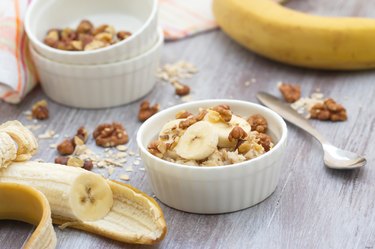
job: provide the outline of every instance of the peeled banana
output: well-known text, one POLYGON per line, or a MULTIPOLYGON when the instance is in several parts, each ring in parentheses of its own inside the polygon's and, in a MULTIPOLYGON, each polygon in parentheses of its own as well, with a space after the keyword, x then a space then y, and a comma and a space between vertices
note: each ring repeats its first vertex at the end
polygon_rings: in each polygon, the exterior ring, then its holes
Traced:
POLYGON ((336 17, 321 17, 307 14, 287 8, 271 0, 213 0, 213 13, 222 30, 242 45, 256 53, 277 61, 299 66, 311 68, 343 70, 366 69, 375 68, 375 20, 366 18, 336 17))
POLYGON ((73 167, 69 167, 62 165, 46 163, 30 162, 21 162, 12 164, 8 168, 0 170, 0 182, 10 182, 27 185, 34 187, 43 193, 48 200, 54 215, 71 218, 77 220, 87 221, 100 219, 106 215, 112 207, 113 201, 112 191, 104 178, 98 175, 80 168, 73 167))
POLYGON ((36 226, 35 230, 25 243, 23 247, 25 249, 51 249, 56 247, 56 235, 52 224, 50 207, 47 199, 41 192, 29 186, 12 183, 0 183, 0 220, 8 219, 11 220, 18 220, 32 224, 36 226))

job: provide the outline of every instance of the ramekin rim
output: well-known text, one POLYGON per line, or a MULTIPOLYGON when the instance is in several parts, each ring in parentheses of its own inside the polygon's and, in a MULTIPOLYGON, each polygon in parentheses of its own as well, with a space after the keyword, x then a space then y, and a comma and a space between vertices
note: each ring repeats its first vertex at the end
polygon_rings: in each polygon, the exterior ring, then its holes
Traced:
POLYGON ((114 49, 126 43, 130 43, 130 42, 138 37, 150 24, 157 17, 158 5, 158 0, 152 0, 153 4, 151 12, 149 16, 146 21, 142 24, 141 28, 136 31, 133 35, 126 39, 110 46, 99 49, 87 51, 68 51, 51 48, 38 39, 36 37, 30 30, 30 25, 31 13, 36 4, 42 0, 33 0, 26 12, 24 24, 25 30, 29 39, 40 46, 44 49, 51 53, 52 53, 64 56, 70 56, 74 57, 79 56, 95 54, 98 54, 102 52, 105 52, 111 49, 114 49))

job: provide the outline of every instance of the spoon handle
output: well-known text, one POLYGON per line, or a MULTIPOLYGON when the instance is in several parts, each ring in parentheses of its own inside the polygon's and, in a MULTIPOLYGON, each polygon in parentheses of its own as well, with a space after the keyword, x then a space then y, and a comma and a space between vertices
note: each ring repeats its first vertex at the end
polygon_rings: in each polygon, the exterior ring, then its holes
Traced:
POLYGON ((326 139, 315 129, 310 125, 310 123, 287 104, 281 101, 273 95, 263 92, 258 92, 257 97, 260 102, 274 111, 284 118, 286 120, 307 132, 317 139, 321 144, 327 144, 326 139))

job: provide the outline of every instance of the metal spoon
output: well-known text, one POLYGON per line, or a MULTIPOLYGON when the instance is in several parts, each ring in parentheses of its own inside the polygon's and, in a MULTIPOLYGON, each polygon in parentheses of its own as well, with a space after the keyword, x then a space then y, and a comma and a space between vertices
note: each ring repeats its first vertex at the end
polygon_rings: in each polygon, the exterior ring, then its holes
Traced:
POLYGON ((287 104, 281 101, 274 96, 264 92, 258 92, 257 97, 260 102, 274 111, 284 118, 286 120, 307 132, 317 139, 321 143, 324 153, 324 162, 327 167, 334 169, 353 169, 361 167, 366 164, 366 160, 364 157, 349 151, 342 150, 329 143, 318 131, 311 126, 309 122, 305 119, 287 104))

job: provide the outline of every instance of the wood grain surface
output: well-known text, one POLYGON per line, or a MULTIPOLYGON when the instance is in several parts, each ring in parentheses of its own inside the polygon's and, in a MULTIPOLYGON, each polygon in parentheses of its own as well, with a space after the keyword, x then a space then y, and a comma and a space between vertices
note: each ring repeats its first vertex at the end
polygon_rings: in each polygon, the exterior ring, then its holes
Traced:
MULTIPOLYGON (((347 108, 349 118, 347 122, 337 123, 311 121, 313 125, 334 144, 344 149, 350 150, 366 155, 368 163, 364 169, 349 171, 337 171, 324 168, 321 148, 313 138, 289 124, 288 147, 283 161, 281 177, 276 191, 265 201, 251 208, 242 211, 220 215, 199 215, 186 213, 172 209, 160 203, 164 212, 169 231, 164 241, 153 247, 121 244, 104 238, 71 229, 61 230, 56 227, 59 248, 104 248, 108 249, 121 248, 348 248, 375 248, 375 172, 374 168, 375 150, 375 103, 375 71, 349 72, 330 72, 301 69, 276 63, 257 56, 236 44, 220 31, 214 31, 176 42, 167 43, 163 51, 162 64, 175 62, 181 59, 194 63, 200 71, 196 76, 184 82, 192 86, 192 100, 215 98, 230 98, 256 102, 255 94, 260 90, 279 95, 275 85, 280 81, 301 83, 305 97, 318 88, 327 96, 333 97, 347 108), (256 81, 247 86, 243 83, 252 79, 256 81)), ((136 117, 140 100, 125 106, 102 110, 85 110, 68 108, 50 101, 51 119, 38 123, 44 126, 35 132, 39 134, 50 128, 59 133, 61 137, 50 140, 40 140, 40 151, 36 157, 51 162, 57 154, 49 145, 62 140, 64 135, 72 135, 80 125, 84 125, 91 131, 101 122, 118 121, 124 123, 131 137, 129 144, 130 150, 137 151, 135 137, 140 124, 136 117)), ((327 15, 342 15, 375 17, 375 2, 366 0, 349 1, 345 0, 294 0, 287 4, 291 7, 312 13, 327 15)), ((21 248, 23 243, 33 230, 31 226, 19 222, 3 221, 0 224, 0 248, 21 248)), ((38 87, 18 106, 0 103, 0 123, 14 119, 30 124, 22 112, 29 109, 33 102, 46 97, 38 87)), ((159 82, 151 93, 144 98, 158 103, 164 108, 183 102, 174 96, 174 90, 170 85, 159 82)), ((140 170, 142 163, 130 175, 129 183, 151 195, 152 193, 144 171, 140 170)), ((116 168, 110 179, 117 179, 122 172, 122 168, 116 168)), ((94 142, 90 138, 89 146, 96 149, 94 142)), ((132 165, 132 159, 127 164, 132 165)))

